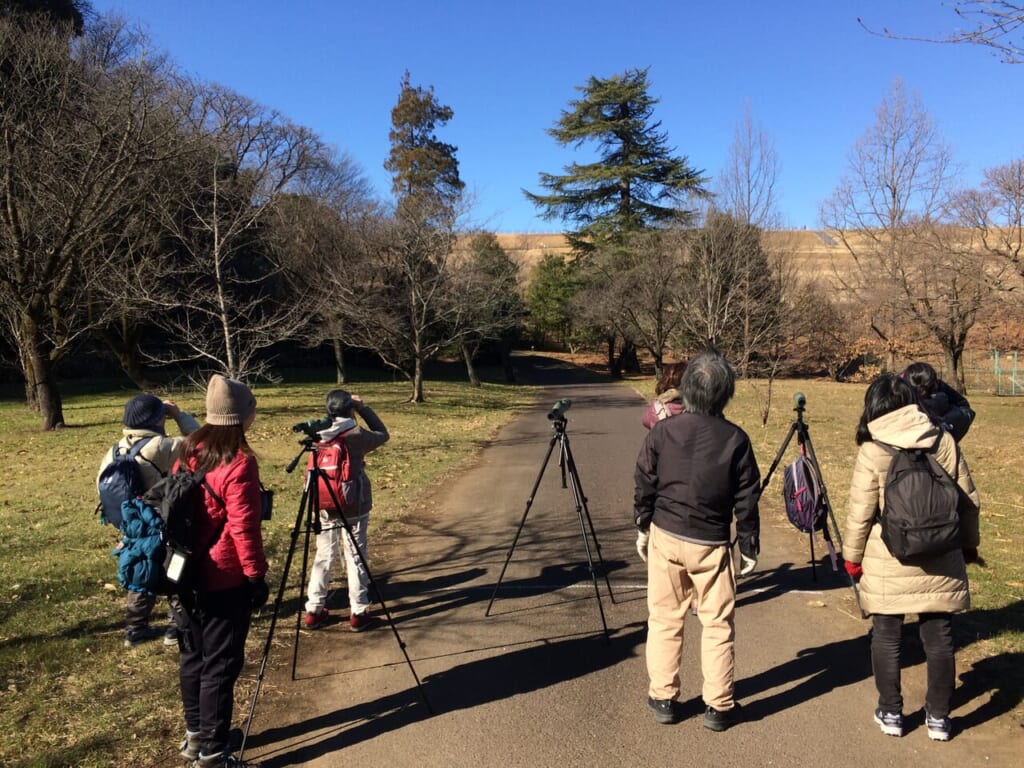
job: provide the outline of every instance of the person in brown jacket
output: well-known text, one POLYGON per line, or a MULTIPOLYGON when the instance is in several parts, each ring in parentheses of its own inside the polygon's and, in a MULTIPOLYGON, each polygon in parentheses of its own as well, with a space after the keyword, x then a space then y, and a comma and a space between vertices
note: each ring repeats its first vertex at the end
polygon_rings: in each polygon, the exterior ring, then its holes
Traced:
POLYGON ((873 717, 885 735, 903 736, 900 650, 903 620, 907 614, 916 614, 927 662, 926 725, 929 738, 944 742, 950 737, 950 701, 955 683, 955 667, 951 622, 952 613, 967 610, 970 600, 966 563, 977 561, 979 538, 979 499, 966 462, 952 435, 935 425, 921 406, 913 386, 893 373, 878 376, 867 389, 864 410, 855 435, 859 448, 853 471, 843 542, 846 571, 859 582, 861 608, 872 617, 871 660, 879 701, 873 717), (936 445, 935 458, 962 490, 959 512, 963 548, 902 562, 891 554, 881 537, 880 515, 884 515, 884 489, 892 455, 875 440, 900 449, 924 449, 936 445))

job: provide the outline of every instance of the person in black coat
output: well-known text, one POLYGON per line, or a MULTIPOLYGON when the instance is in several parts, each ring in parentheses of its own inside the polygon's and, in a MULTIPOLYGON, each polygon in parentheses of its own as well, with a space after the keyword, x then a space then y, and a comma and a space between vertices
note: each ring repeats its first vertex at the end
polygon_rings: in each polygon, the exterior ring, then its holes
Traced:
POLYGON ((933 422, 947 431, 959 442, 967 433, 975 417, 975 413, 966 398, 939 378, 936 371, 930 364, 923 362, 915 362, 908 366, 901 375, 917 392, 921 403, 933 422))

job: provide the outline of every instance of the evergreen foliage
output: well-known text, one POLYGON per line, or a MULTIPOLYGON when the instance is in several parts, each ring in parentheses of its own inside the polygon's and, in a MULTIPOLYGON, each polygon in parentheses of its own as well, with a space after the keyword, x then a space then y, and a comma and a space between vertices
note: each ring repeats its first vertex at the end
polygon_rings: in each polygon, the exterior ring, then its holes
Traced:
POLYGON ((393 174, 392 189, 400 208, 414 206, 419 213, 437 208, 437 215, 452 211, 460 197, 465 184, 460 177, 456 155, 457 147, 440 140, 435 133, 438 127, 443 127, 454 116, 453 109, 436 101, 433 88, 413 87, 410 82, 410 73, 406 71, 402 79, 399 99, 392 111, 392 129, 389 134, 392 149, 384 168, 393 174))
POLYGON ((584 95, 570 104, 549 132, 561 146, 597 145, 598 159, 589 163, 570 163, 561 175, 540 173, 540 183, 547 193, 524 192, 548 220, 559 219, 576 227, 565 233, 575 251, 582 253, 657 224, 692 222, 696 211, 686 207, 687 201, 706 196, 704 173, 692 167, 685 156, 675 155, 653 114, 657 100, 648 94, 647 69, 632 69, 607 79, 590 78, 585 86, 577 88, 584 95))

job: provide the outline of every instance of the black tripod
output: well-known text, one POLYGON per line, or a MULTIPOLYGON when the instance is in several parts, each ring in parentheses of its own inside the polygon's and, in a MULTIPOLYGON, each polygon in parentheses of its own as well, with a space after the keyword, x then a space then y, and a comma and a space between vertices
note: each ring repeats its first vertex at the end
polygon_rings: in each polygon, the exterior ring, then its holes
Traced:
MULTIPOLYGON (((311 534, 321 534, 319 491, 322 480, 328 479, 324 470, 319 467, 319 445, 312 437, 299 441, 303 448, 285 469, 286 473, 292 473, 305 452, 311 452, 312 464, 307 470, 289 547, 275 601, 247 721, 239 754, 240 760, 248 735, 257 699, 263 680, 275 629, 300 531, 305 529, 305 540, 299 589, 300 596, 305 593, 305 576, 307 569, 311 534)), ((432 709, 383 597, 382 593, 373 577, 360 547, 352 546, 353 550, 368 576, 369 584, 375 595, 408 665, 428 713, 434 714, 432 709)), ((291 675, 295 681, 299 639, 302 616, 300 611, 297 615, 291 675)), ((352 543, 356 541, 351 527, 344 515, 339 515, 338 520, 352 543)), ((343 508, 329 482, 322 485, 329 493, 335 509, 343 508)), ((355 574, 349 574, 349 578, 355 578, 355 574)))
POLYGON ((564 412, 570 408, 571 400, 563 399, 558 401, 547 416, 552 422, 553 433, 543 462, 527 502, 523 514, 484 615, 488 616, 524 526, 546 468, 557 444, 559 448, 559 466, 561 470, 561 488, 571 487, 586 552, 588 564, 603 628, 606 638, 610 643, 610 636, 606 621, 591 550, 591 539, 600 562, 611 601, 615 601, 597 537, 582 489, 578 472, 570 449, 566 418, 564 412), (570 483, 567 487, 567 475, 570 483))
MULTIPOLYGON (((762 482, 761 493, 767 488, 773 473, 781 461, 792 438, 796 435, 800 453, 804 456, 814 476, 814 481, 820 490, 821 501, 826 513, 821 525, 822 534, 832 556, 834 566, 837 571, 835 550, 832 544, 829 526, 830 521, 840 548, 842 548, 842 540, 825 485, 808 431, 808 427, 803 417, 806 406, 806 396, 799 392, 794 395, 796 417, 780 446, 762 482)), ((812 576, 817 581, 816 564, 814 549, 814 527, 809 532, 812 576)), ((855 581, 850 576, 850 583, 858 608, 860 608, 859 592, 855 581)))

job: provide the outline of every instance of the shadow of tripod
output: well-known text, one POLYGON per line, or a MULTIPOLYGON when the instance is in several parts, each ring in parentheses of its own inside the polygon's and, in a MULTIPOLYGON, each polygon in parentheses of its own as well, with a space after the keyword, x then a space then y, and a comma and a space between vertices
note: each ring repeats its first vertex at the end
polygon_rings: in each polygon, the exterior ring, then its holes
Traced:
MULTIPOLYGON (((285 469, 286 474, 293 472, 302 456, 309 451, 311 455, 310 465, 307 470, 289 547, 275 600, 270 624, 265 643, 239 754, 241 758, 264 677, 273 637, 300 531, 305 531, 299 591, 300 595, 304 594, 311 534, 321 534, 319 491, 321 487, 327 490, 335 509, 344 509, 326 473, 319 465, 319 453, 323 446, 312 436, 299 441, 303 448, 285 469)), ((428 713, 432 715, 433 711, 387 606, 382 593, 371 572, 349 522, 342 513, 337 518, 353 545, 352 549, 367 575, 370 586, 373 590, 412 675, 428 713)), ((300 611, 296 616, 296 623, 291 674, 291 680, 295 680, 302 615, 300 611)), ((356 578, 353 573, 348 578, 356 578)))
MULTIPOLYGON (((796 436, 800 453, 805 459, 813 475, 813 480, 820 492, 820 500, 825 512, 821 519, 820 529, 832 556, 834 565, 837 561, 828 526, 830 522, 837 542, 842 550, 842 539, 833 511, 810 437, 807 424, 804 420, 804 412, 806 408, 806 396, 798 391, 794 396, 796 418, 791 425, 762 481, 761 490, 762 496, 766 489, 773 473, 781 461, 792 438, 796 436)), ((812 526, 808 532, 810 543, 811 560, 813 577, 817 581, 817 576, 814 549, 814 532, 819 526, 812 526)), ((858 609, 865 615, 861 607, 858 587, 855 580, 847 573, 858 609)))
POLYGON ((591 540, 600 563, 610 598, 614 604, 615 600, 602 556, 600 547, 583 492, 578 472, 570 449, 565 411, 569 409, 572 401, 561 398, 547 415, 552 424, 553 433, 543 462, 530 494, 516 532, 484 615, 489 616, 494 601, 514 552, 517 543, 525 525, 528 515, 550 459, 557 445, 559 450, 558 464, 561 470, 561 488, 571 487, 599 612, 606 641, 611 642, 604 611, 591 549, 591 540))

